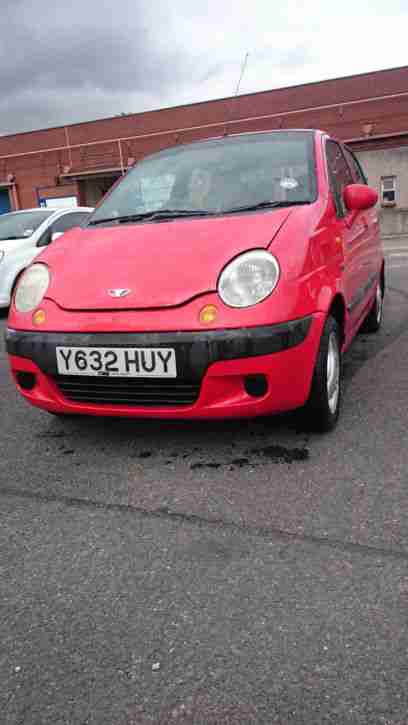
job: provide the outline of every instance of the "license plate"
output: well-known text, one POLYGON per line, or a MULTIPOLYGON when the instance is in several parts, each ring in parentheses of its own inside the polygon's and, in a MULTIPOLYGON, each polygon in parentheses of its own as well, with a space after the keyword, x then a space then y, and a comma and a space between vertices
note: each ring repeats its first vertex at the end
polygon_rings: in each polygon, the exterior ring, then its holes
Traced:
POLYGON ((66 375, 100 376, 109 377, 138 377, 173 378, 177 377, 176 360, 175 350, 168 348, 102 348, 56 347, 56 353, 57 369, 59 374, 66 375))

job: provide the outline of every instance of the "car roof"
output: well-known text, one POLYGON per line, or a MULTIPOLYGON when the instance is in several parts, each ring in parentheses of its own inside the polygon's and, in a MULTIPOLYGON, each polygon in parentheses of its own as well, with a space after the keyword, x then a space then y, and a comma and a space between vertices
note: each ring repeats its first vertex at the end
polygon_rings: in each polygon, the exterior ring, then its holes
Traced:
POLYGON ((221 135, 208 137, 201 139, 197 139, 193 141, 187 141, 184 145, 183 143, 175 144, 171 147, 186 145, 191 145, 215 141, 231 138, 236 138, 248 136, 260 135, 292 133, 307 133, 319 136, 327 135, 327 133, 319 129, 305 128, 284 128, 280 129, 268 129, 251 131, 247 131, 231 133, 225 133, 221 135))
MULTIPOLYGON (((284 128, 280 129, 271 129, 252 131, 247 131, 232 133, 225 132, 221 135, 208 137, 191 141, 181 141, 165 148, 159 149, 148 154, 148 157, 178 148, 192 146, 199 144, 204 144, 216 141, 223 141, 233 138, 247 137, 257 135, 266 135, 290 133, 307 133, 317 138, 329 137, 336 141, 337 139, 321 129, 303 128, 284 128)), ((136 161, 135 166, 140 162, 136 161)), ((142 161, 143 157, 139 160, 142 161)))

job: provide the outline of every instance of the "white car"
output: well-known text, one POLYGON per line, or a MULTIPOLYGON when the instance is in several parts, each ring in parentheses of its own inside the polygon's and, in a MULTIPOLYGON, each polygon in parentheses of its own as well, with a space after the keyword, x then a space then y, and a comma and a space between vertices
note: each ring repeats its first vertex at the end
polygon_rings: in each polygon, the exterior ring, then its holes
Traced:
POLYGON ((8 213, 0 215, 0 309, 9 307, 13 290, 17 279, 21 273, 48 244, 73 227, 79 226, 86 221, 93 209, 88 207, 74 207, 67 209, 37 208, 8 213))

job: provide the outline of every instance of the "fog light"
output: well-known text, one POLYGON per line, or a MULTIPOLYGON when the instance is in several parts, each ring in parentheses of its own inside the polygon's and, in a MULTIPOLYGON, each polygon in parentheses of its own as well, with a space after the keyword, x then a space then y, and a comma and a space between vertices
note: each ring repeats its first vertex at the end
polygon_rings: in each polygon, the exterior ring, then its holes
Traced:
POLYGON ((217 316, 217 307, 214 305, 205 305, 200 312, 199 319, 202 324, 212 324, 216 320, 217 316))
POLYGON ((252 397, 262 397, 267 393, 268 389, 268 384, 266 376, 261 374, 257 374, 255 375, 249 375, 245 377, 244 382, 244 386, 246 393, 252 397))
POLYGON ((46 314, 44 310, 40 309, 39 309, 33 314, 32 319, 32 321, 34 325, 40 325, 44 323, 46 319, 46 314))
POLYGON ((23 372, 21 371, 16 373, 16 378, 17 382, 22 389, 27 390, 32 390, 35 386, 36 382, 36 378, 35 374, 28 372, 23 372))

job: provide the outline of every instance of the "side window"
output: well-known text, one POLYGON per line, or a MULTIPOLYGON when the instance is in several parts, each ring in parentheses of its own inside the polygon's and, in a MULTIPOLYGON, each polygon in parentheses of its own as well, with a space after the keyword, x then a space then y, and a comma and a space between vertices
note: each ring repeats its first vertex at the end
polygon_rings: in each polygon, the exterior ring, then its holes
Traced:
POLYGON ((65 214, 54 222, 51 227, 51 235, 55 233, 62 233, 74 227, 79 225, 87 219, 90 213, 84 212, 75 212, 73 213, 65 214))
POLYGON ((333 141, 329 140, 326 144, 326 155, 328 167, 330 183, 334 198, 336 209, 338 216, 345 216, 347 212, 343 199, 343 189, 348 185, 353 183, 353 178, 351 172, 342 152, 340 145, 333 141))
POLYGON ((354 183, 367 184, 367 180, 362 169, 358 160, 352 152, 347 147, 343 147, 345 154, 347 160, 350 167, 353 178, 354 183))

